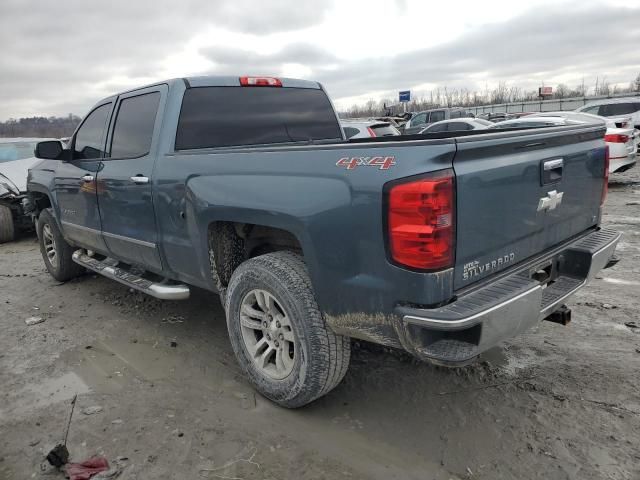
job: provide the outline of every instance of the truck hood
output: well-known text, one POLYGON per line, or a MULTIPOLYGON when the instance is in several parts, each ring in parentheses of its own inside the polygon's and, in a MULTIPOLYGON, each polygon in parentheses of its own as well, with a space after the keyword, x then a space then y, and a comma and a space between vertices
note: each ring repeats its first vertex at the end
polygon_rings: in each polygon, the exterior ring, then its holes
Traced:
POLYGON ((17 194, 26 192, 27 177, 29 169, 42 160, 34 157, 29 158, 3 162, 0 163, 0 183, 6 183, 10 182, 11 190, 17 189, 18 190, 17 194))

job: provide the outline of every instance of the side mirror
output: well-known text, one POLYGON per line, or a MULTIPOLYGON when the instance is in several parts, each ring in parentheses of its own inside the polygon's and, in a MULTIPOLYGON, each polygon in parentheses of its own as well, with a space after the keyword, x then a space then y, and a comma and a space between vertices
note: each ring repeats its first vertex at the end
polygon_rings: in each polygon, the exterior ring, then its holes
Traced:
POLYGON ((36 158, 45 159, 57 160, 62 159, 64 150, 63 146, 61 142, 57 140, 46 141, 38 142, 35 147, 34 154, 36 158))

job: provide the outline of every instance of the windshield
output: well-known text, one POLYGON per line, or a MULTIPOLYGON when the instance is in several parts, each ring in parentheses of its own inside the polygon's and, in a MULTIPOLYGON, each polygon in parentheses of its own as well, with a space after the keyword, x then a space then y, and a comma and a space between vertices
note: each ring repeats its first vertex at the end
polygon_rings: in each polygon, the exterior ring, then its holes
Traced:
POLYGON ((399 135, 399 131, 392 125, 384 123, 386 124, 377 124, 370 127, 373 131, 378 137, 385 136, 392 136, 399 135))
POLYGON ((11 143, 0 143, 0 163, 18 160, 33 157, 34 155, 35 142, 13 142, 11 143))

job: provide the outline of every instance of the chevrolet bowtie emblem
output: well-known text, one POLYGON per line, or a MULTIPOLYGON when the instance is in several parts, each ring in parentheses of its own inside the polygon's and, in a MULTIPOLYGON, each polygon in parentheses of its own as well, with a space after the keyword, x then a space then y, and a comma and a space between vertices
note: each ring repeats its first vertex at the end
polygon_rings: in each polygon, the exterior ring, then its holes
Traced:
POLYGON ((557 206, 561 204, 563 196, 563 192, 558 192, 554 190, 547 193, 547 196, 539 199, 539 203, 536 211, 547 211, 554 210, 557 206))

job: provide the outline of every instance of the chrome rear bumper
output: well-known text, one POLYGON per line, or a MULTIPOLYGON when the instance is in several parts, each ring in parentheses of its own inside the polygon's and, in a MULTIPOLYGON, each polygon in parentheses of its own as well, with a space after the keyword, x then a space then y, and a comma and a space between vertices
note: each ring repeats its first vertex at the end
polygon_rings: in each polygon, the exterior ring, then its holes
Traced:
POLYGON ((621 235, 616 231, 600 229, 577 240, 554 254, 551 261, 556 262, 557 276, 550 282, 544 285, 530 277, 530 269, 519 270, 459 297, 454 302, 436 309, 421 309, 398 307, 395 312, 401 317, 401 324, 395 327, 405 348, 420 357, 452 363, 463 363, 473 358, 483 351, 502 341, 530 328, 562 306, 568 298, 594 278, 597 273, 605 267, 613 254, 621 235))

